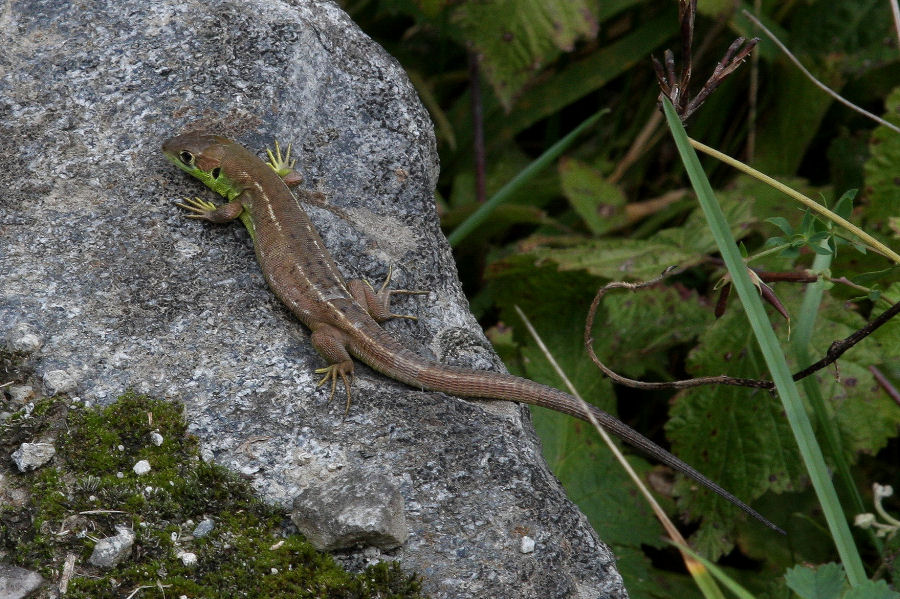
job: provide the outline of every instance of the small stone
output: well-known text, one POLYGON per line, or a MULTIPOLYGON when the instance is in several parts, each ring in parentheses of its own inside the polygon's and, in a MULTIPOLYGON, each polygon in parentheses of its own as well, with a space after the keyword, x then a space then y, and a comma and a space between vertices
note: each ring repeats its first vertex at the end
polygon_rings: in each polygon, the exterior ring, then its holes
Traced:
POLYGON ((194 537, 199 538, 205 537, 207 535, 214 529, 214 521, 208 518, 200 522, 194 529, 192 533, 194 537))
POLYGON ((34 390, 32 386, 28 385, 15 385, 9 387, 7 391, 9 394, 12 401, 17 404, 24 404, 34 396, 34 390))
POLYGON ((8 346, 11 351, 16 352, 32 353, 38 350, 43 344, 42 338, 35 332, 28 327, 23 325, 19 325, 12 330, 8 338, 8 346))
POLYGON ((67 393, 75 390, 77 383, 74 377, 64 370, 53 370, 44 374, 43 379, 43 384, 51 395, 62 393, 67 393))
POLYGON ((520 552, 524 554, 532 553, 535 548, 535 540, 528 536, 523 536, 521 540, 520 552))
POLYGON ((403 544, 409 536, 409 529, 405 518, 403 498, 397 487, 388 477, 365 475, 352 469, 344 469, 341 475, 335 477, 322 486, 311 487, 301 490, 294 499, 291 520, 314 547, 321 550, 332 551, 362 545, 372 545, 385 550, 395 548, 403 544))
POLYGON ((151 470, 151 466, 147 460, 140 460, 133 466, 133 470, 137 475, 141 475, 145 474, 151 470))
POLYGON ((158 431, 154 431, 150 433, 150 440, 152 444, 158 447, 162 445, 164 441, 163 437, 158 431))
POLYGON ((43 584, 44 580, 38 573, 22 568, 14 566, 8 564, 0 563, 0 598, 5 599, 20 599, 26 597, 43 584))
POLYGON ((197 557, 195 553, 189 552, 180 552, 176 555, 182 562, 184 565, 188 567, 196 565, 197 561, 197 557))
POLYGON ((37 468, 47 463, 55 454, 55 449, 53 445, 49 443, 22 443, 19 447, 11 456, 13 461, 21 472, 26 472, 37 468))
POLYGON ((124 473, 120 471, 119 470, 116 474, 116 477, 120 479, 124 478, 124 473))
POLYGON ((111 568, 127 556, 130 551, 135 539, 133 530, 125 526, 116 526, 117 534, 113 536, 102 539, 97 542, 89 559, 90 563, 98 567, 105 568, 111 568))

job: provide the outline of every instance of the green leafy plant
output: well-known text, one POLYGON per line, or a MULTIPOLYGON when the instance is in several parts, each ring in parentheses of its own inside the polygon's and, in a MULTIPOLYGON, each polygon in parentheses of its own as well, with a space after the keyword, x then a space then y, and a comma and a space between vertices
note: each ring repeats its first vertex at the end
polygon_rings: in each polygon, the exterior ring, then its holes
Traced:
MULTIPOLYGON (((900 408, 889 396, 900 383, 900 322, 888 321, 831 364, 796 384, 788 378, 826 355, 833 341, 846 338, 900 300, 898 256, 900 134, 851 112, 807 77, 770 39, 763 37, 746 63, 696 107, 688 127, 690 146, 702 153, 698 168, 682 162, 658 110, 658 87, 649 56, 659 55, 667 78, 665 48, 685 49, 675 3, 631 0, 568 4, 556 16, 528 1, 440 3, 388 0, 351 6, 357 19, 405 65, 437 123, 442 170, 437 199, 472 305, 511 370, 552 385, 562 384, 524 329, 514 307, 521 308, 581 394, 663 444, 788 529, 788 543, 743 520, 730 507, 632 454, 628 460, 657 487, 662 506, 677 520, 690 523, 690 542, 705 558, 726 558, 716 569, 755 596, 790 596, 785 572, 801 563, 840 563, 848 594, 881 587, 865 577, 874 573, 895 584, 890 552, 873 533, 845 525, 869 503, 870 482, 900 476, 896 455, 900 408), (637 390, 601 377, 581 346, 586 314, 597 289, 613 281, 647 281, 673 265, 676 273, 646 289, 607 295, 599 307, 593 331, 595 353, 609 368, 625 376, 661 384, 703 375, 768 379, 775 360, 779 392, 731 386, 637 390), (734 284, 749 268, 777 294, 791 323, 759 306, 744 314, 761 288, 751 284, 715 318, 713 306, 722 277, 734 284), (724 217, 712 230, 684 175, 704 179, 724 217), (730 235, 739 245, 727 259, 721 241, 730 235), (523 18, 494 18, 520 9, 523 18), (575 25, 572 9, 587 16, 575 25), (762 350, 756 332, 769 338, 762 350), (474 162, 480 146, 485 162, 474 162)), ((662 530, 590 430, 566 417, 535 409, 534 418, 549 463, 603 538, 612 544, 632 597, 700 597, 685 575, 679 555, 660 540, 662 530)), ((759 18, 822 84, 877 113, 889 124, 900 124, 899 60, 887 5, 875 1, 761 3, 759 18)), ((749 38, 763 33, 743 11, 750 3, 701 2, 691 61, 695 74, 711 72, 737 34, 749 38)), ((681 64, 673 61, 672 80, 681 79, 681 64)), ((677 89, 693 98, 700 85, 677 89)))

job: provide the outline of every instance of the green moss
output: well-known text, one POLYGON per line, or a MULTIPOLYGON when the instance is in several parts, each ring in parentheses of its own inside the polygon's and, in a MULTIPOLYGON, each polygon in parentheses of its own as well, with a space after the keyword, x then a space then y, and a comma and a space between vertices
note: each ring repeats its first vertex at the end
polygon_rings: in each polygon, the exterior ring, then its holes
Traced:
POLYGON ((80 559, 66 595, 71 599, 126 597, 138 587, 146 587, 142 596, 222 597, 396 598, 421 597, 419 582, 394 564, 377 564, 356 575, 343 571, 329 555, 317 552, 298 535, 284 533, 285 513, 256 499, 249 485, 224 469, 199 460, 197 440, 188 435, 180 406, 128 393, 108 407, 84 410, 58 399, 39 403, 28 418, 10 419, 0 430, 0 446, 24 435, 19 427, 43 431, 56 438, 58 452, 51 464, 26 475, 5 468, 6 481, 25 488, 30 499, 26 507, 0 507, 0 549, 5 550, 16 564, 35 569, 55 581, 68 552, 80 559), (129 524, 136 534, 131 556, 109 571, 94 570, 87 560, 97 539, 115 534, 115 525, 129 524), (216 528, 207 536, 198 540, 190 536, 196 523, 208 516, 214 520, 216 528), (142 458, 150 463, 151 471, 141 477, 132 472, 133 465, 142 458), (179 557, 182 552, 195 553, 198 563, 187 567, 179 557), (158 448, 150 440, 154 430, 164 437, 158 448))

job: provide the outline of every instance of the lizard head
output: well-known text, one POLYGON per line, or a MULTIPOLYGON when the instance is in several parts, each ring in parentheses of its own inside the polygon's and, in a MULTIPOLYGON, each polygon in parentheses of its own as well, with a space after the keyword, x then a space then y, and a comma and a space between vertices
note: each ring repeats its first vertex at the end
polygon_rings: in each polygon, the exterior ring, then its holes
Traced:
POLYGON ((224 137, 202 132, 190 132, 167 139, 162 146, 162 151, 166 158, 182 170, 195 177, 217 193, 227 197, 234 188, 233 182, 229 180, 224 171, 222 162, 228 148, 234 146, 234 142, 224 137))

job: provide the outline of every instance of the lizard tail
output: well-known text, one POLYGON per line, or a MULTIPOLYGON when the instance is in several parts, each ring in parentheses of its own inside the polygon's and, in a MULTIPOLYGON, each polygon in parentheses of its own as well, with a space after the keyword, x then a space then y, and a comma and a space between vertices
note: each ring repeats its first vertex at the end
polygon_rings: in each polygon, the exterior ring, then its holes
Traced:
MULTIPOLYGON (((376 344, 366 343, 372 338, 351 344, 351 353, 374 369, 413 387, 471 398, 509 400, 541 406, 588 421, 584 405, 572 396, 556 389, 530 380, 507 374, 490 371, 479 371, 447 365, 425 359, 401 345, 386 333, 378 338, 376 344)), ((688 464, 610 414, 590 404, 585 404, 597 422, 613 435, 693 480, 700 485, 719 495, 768 527, 782 534, 783 530, 748 505, 688 464)))

